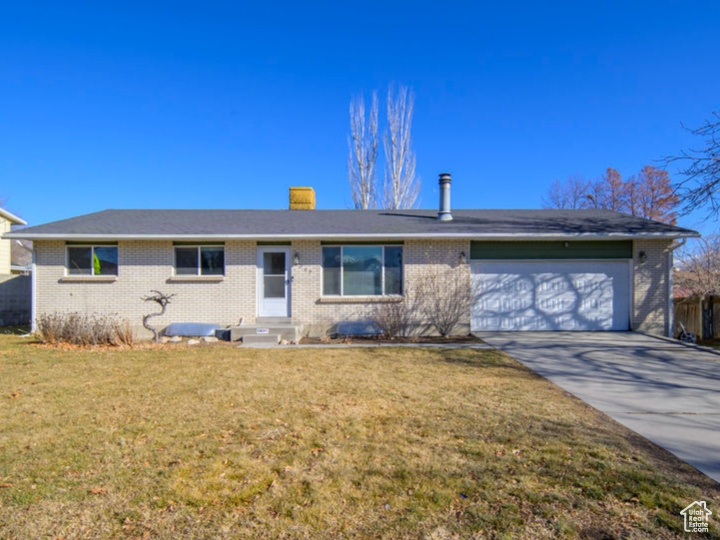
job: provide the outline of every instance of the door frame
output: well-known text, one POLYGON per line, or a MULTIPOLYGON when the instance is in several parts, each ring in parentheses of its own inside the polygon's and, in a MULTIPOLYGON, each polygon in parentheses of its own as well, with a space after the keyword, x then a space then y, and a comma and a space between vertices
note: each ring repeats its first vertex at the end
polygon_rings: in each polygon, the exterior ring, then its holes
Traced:
POLYGON ((291 284, 292 280, 291 273, 291 248, 288 246, 257 246, 256 275, 256 317, 267 317, 271 316, 280 317, 291 317, 291 284), (286 311, 285 315, 265 315, 262 311, 263 303, 264 281, 264 266, 263 255, 266 253, 278 253, 281 252, 285 254, 285 287, 286 311))

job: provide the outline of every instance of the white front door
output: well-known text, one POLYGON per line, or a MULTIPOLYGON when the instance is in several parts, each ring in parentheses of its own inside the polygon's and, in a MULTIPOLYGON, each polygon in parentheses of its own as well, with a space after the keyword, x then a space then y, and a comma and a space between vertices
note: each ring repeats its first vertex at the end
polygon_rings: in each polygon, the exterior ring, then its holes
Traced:
POLYGON ((557 261, 502 261, 472 262, 471 267, 474 298, 471 317, 471 329, 475 331, 496 331, 519 330, 537 331, 548 330, 579 330, 583 331, 612 330, 628 331, 631 300, 629 261, 557 261))
POLYGON ((290 249, 283 247, 258 247, 258 317, 290 317, 290 249))

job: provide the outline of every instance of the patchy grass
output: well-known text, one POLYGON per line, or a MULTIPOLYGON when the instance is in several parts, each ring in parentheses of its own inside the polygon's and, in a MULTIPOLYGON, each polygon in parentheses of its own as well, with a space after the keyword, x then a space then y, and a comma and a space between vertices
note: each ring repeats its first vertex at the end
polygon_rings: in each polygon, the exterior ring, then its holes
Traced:
MULTIPOLYGON (((415 349, 246 350, 220 346, 162 348, 62 350, 34 344, 12 335, 0 335, 0 537, 7 538, 431 538, 674 538, 683 536, 679 511, 694 500, 706 500, 715 517, 720 507, 720 493, 716 483, 495 351, 415 349)), ((704 538, 719 538, 717 528, 704 538)))

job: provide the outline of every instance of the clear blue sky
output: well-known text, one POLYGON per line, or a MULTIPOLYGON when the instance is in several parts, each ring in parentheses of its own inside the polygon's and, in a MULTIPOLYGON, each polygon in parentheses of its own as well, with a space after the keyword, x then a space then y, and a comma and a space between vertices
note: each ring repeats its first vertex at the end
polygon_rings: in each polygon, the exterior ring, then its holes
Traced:
MULTIPOLYGON (((390 81, 413 87, 416 97, 413 135, 421 184, 421 207, 437 207, 437 173, 452 172, 454 207, 538 208, 550 182, 577 174, 593 179, 611 165, 628 177, 646 164, 694 144, 680 123, 696 126, 720 108, 720 4, 715 0, 632 2, 327 2, 175 2, 3 2, 0 6, 0 194, 7 199, 7 208, 35 224, 107 208, 285 208, 289 185, 311 185, 316 189, 319 209, 350 207, 346 168, 349 100, 357 92, 385 91, 390 81)), ((697 226, 697 219, 681 220, 681 224, 697 226)))

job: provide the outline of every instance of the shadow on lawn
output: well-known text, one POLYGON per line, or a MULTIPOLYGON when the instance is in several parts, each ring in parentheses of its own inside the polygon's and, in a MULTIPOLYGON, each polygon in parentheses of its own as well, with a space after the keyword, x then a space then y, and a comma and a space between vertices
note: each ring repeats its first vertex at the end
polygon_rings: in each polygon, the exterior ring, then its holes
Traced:
POLYGON ((446 363, 478 368, 503 368, 515 370, 529 378, 534 378, 538 377, 535 373, 527 368, 517 361, 499 351, 483 349, 482 350, 458 349, 441 349, 437 351, 440 360, 446 363))

